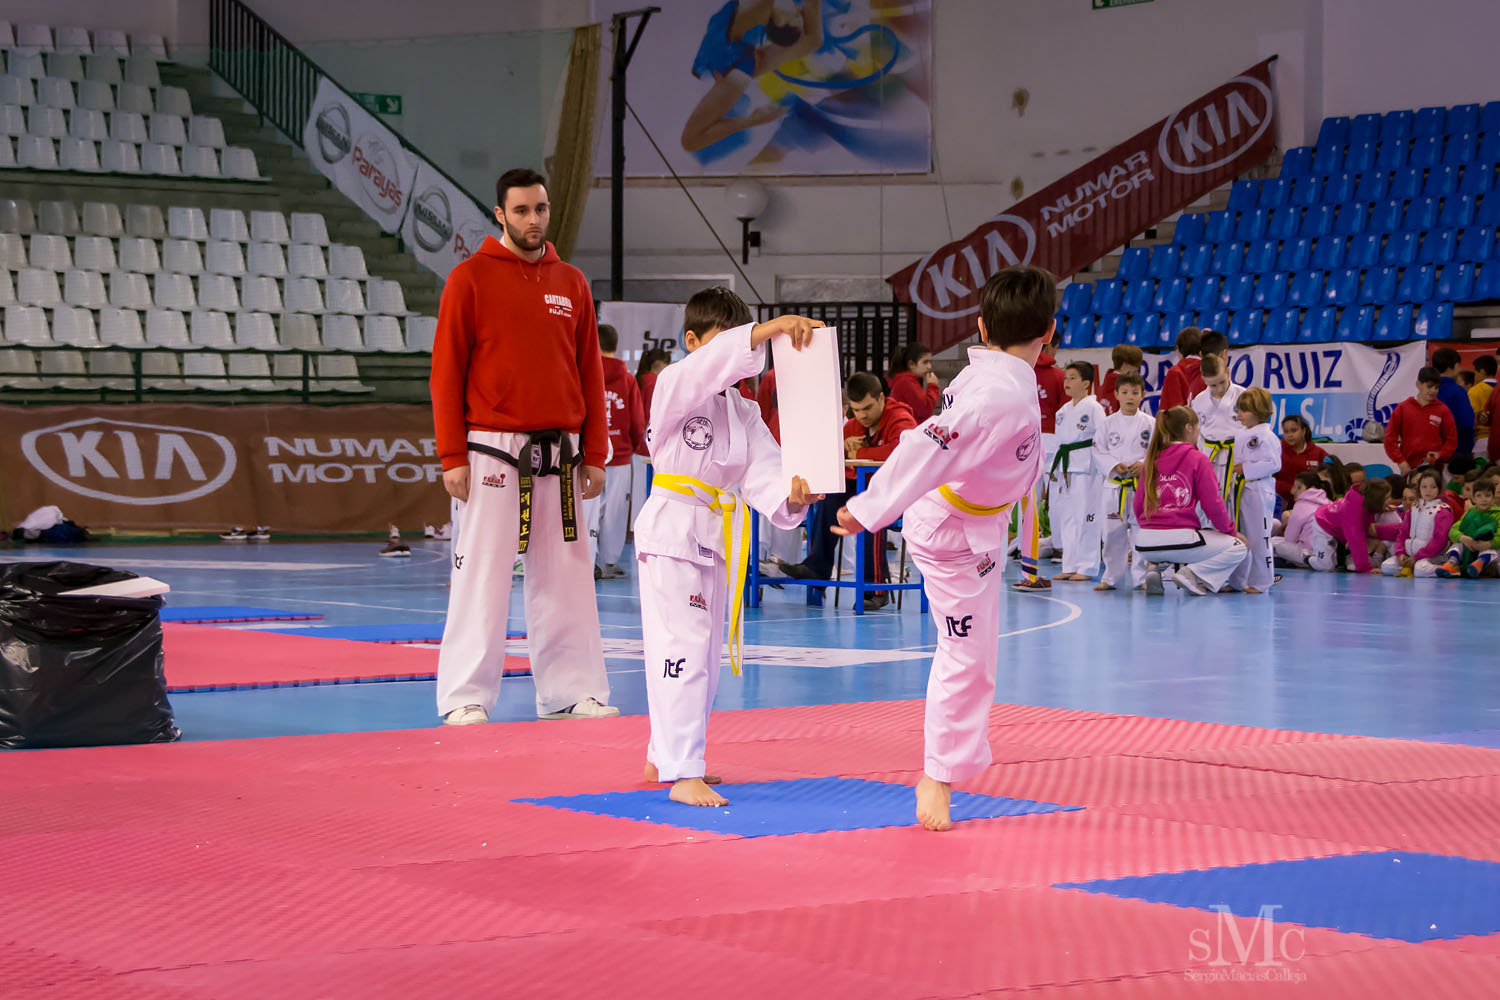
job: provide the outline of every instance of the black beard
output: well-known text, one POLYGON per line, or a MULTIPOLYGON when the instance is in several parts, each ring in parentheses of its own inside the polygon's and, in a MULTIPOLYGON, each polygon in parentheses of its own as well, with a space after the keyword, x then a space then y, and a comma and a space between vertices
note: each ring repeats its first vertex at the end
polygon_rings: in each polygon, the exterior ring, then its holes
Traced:
POLYGON ((529 244, 524 237, 524 233, 511 227, 507 222, 504 227, 508 239, 516 248, 526 252, 534 252, 542 248, 545 242, 545 232, 533 244, 529 244))

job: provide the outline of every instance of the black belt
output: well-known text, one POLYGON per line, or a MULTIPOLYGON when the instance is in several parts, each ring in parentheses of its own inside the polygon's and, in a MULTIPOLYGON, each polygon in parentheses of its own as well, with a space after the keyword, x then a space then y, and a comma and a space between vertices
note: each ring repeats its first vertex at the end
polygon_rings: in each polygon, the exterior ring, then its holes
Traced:
POLYGON ((531 525, 533 478, 537 476, 560 475, 561 512, 564 541, 577 541, 578 531, 574 488, 574 469, 582 462, 582 455, 574 451, 570 435, 560 430, 540 430, 529 433, 519 456, 514 456, 498 448, 471 441, 467 445, 469 449, 500 459, 515 468, 518 474, 520 518, 517 552, 527 552, 531 525))

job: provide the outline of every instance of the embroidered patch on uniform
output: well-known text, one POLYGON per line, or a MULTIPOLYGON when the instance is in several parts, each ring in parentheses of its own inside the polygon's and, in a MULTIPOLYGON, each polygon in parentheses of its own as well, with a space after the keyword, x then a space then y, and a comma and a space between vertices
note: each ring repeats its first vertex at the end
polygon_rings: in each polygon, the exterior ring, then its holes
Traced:
POLYGON ((486 474, 482 480, 482 485, 494 488, 503 488, 505 481, 505 473, 498 474, 500 475, 486 474))
POLYGON ((666 657, 663 676, 667 678, 675 679, 681 676, 683 666, 685 658, 672 659, 666 657))
POLYGON ((717 554, 714 550, 706 546, 700 544, 698 547, 698 552, 701 557, 712 558, 717 554))
POLYGON ((544 294, 544 301, 548 308, 548 312, 553 315, 565 318, 573 318, 573 305, 570 297, 554 294, 544 294))
POLYGON ((960 638, 969 636, 972 626, 972 614, 961 618, 956 618, 952 616, 945 616, 948 636, 960 638))
POLYGON ((701 451, 707 450, 711 446, 714 439, 712 422, 706 417, 696 416, 685 422, 682 433, 683 440, 691 449, 701 451))
POLYGON ((1035 451, 1040 437, 1039 432, 1034 430, 1027 440, 1017 447, 1015 454, 1017 460, 1023 462, 1029 459, 1035 451))
POLYGON ((1089 415, 1086 413, 1080 416, 1077 426, 1081 429, 1087 426, 1089 419, 1089 415))
POLYGON ((1258 437, 1251 437, 1248 442, 1248 447, 1253 449, 1260 447, 1260 441, 1258 437))
POLYGON ((947 450, 950 444, 957 439, 959 435, 957 431, 950 432, 947 428, 935 425, 924 426, 924 434, 938 444, 941 449, 947 450))
POLYGON ((986 554, 978 564, 977 569, 978 576, 982 578, 992 572, 996 565, 993 559, 986 554))
POLYGON ((704 596, 700 594, 693 594, 688 597, 688 602, 691 607, 701 610, 707 611, 708 607, 704 596))
POLYGON ((1149 445, 1153 430, 1148 428, 1143 430, 1140 435, 1140 442, 1143 447, 1149 447, 1149 445))
POLYGON ((1113 430, 1109 432, 1107 440, 1107 447, 1111 450, 1118 448, 1123 442, 1123 435, 1119 432, 1113 430))

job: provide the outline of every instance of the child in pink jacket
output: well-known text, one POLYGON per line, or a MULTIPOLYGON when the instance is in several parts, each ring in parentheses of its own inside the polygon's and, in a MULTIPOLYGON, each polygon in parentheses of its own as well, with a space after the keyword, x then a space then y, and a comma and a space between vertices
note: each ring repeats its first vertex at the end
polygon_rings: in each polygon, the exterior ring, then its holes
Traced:
POLYGON ((1313 550, 1316 511, 1330 503, 1319 472, 1315 470, 1305 470, 1296 476, 1291 487, 1292 506, 1287 516, 1281 535, 1272 538, 1272 547, 1275 557, 1288 564, 1306 568, 1313 550))
POLYGON ((1353 485, 1343 497, 1316 510, 1313 551, 1309 559, 1309 567, 1318 571, 1332 571, 1338 566, 1338 546, 1348 548, 1350 568, 1361 573, 1380 573, 1380 568, 1371 565, 1369 554, 1369 542, 1371 538, 1395 539, 1400 526, 1395 524, 1379 525, 1374 518, 1384 512, 1390 496, 1390 485, 1384 479, 1374 479, 1353 485))

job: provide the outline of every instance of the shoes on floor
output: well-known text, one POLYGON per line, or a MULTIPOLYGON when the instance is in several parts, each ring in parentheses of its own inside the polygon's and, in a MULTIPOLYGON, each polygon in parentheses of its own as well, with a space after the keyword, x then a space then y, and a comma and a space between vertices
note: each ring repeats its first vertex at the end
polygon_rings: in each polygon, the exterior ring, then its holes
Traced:
POLYGON ((260 541, 269 541, 271 538, 271 532, 269 526, 260 525, 256 527, 255 531, 249 535, 249 540, 260 541))
POLYGON ((596 582, 601 581, 604 577, 602 568, 597 565, 593 566, 593 577, 596 582))
POLYGON ((397 541, 391 542, 377 553, 382 557, 393 558, 409 558, 411 554, 410 547, 405 543, 397 541))
POLYGON ((882 609, 890 603, 891 598, 889 592, 877 592, 866 594, 864 600, 864 607, 866 611, 882 609))
POLYGON ((1146 594, 1153 596, 1160 596, 1164 595, 1164 590, 1163 579, 1161 571, 1155 568, 1148 570, 1145 578, 1144 587, 1146 594))
POLYGON ((462 708, 451 711, 444 716, 442 721, 446 725, 472 725, 488 723, 489 719, 487 711, 481 705, 467 705, 462 708))
POLYGON ((606 564, 602 569, 602 579, 607 580, 622 579, 627 576, 625 571, 615 564, 606 564))
POLYGON ((1436 567, 1435 572, 1436 576, 1440 578, 1458 578, 1463 575, 1458 564, 1451 562, 1446 562, 1436 567))
POLYGON ((550 720, 577 718, 602 718, 620 716, 618 707, 606 705, 593 698, 589 697, 572 706, 556 712, 540 715, 539 718, 550 720))
POLYGON ((1050 591, 1052 587, 1051 581, 1044 577, 1039 577, 1033 580, 1024 577, 1011 585, 1014 590, 1038 592, 1050 591))
POLYGON ((791 563, 777 559, 777 566, 785 576, 797 579, 817 579, 821 578, 814 570, 807 566, 805 562, 791 563))
POLYGON ((248 540, 249 534, 244 528, 237 526, 230 530, 219 535, 220 539, 224 541, 243 541, 248 540))
POLYGON ((1178 569, 1175 575, 1175 581, 1179 587, 1186 590, 1195 596, 1205 596, 1211 592, 1206 584, 1187 565, 1178 569))

